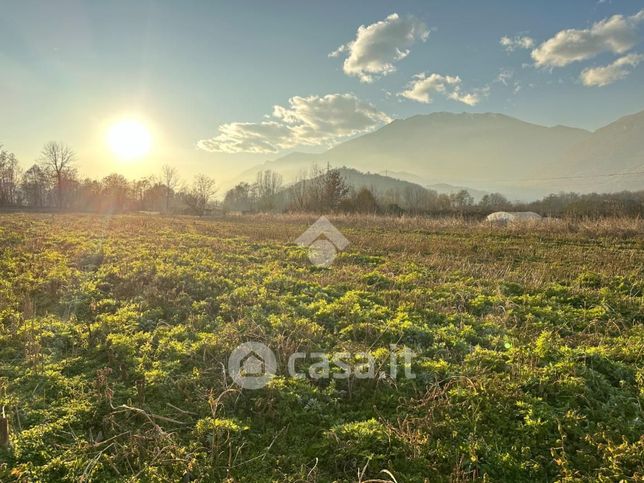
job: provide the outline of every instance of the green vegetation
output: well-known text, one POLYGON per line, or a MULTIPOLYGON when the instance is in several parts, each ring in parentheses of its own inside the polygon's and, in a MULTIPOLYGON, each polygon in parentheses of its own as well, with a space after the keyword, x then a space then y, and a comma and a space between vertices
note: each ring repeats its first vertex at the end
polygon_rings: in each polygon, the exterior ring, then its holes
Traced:
POLYGON ((403 482, 484 480, 489 481, 635 481, 644 479, 644 227, 642 221, 567 222, 498 228, 451 220, 338 217, 331 220, 352 243, 329 270, 310 266, 306 250, 292 243, 315 218, 277 215, 204 220, 147 216, 1 215, 0 220, 0 403, 9 419, 11 447, 0 451, 0 481, 351 481, 375 479, 403 482), (387 361, 391 343, 405 344, 418 354, 413 363, 416 379, 309 380, 277 376, 263 390, 240 390, 223 371, 231 350, 247 340, 262 341, 272 348, 282 369, 292 351, 370 351, 377 361, 387 361))

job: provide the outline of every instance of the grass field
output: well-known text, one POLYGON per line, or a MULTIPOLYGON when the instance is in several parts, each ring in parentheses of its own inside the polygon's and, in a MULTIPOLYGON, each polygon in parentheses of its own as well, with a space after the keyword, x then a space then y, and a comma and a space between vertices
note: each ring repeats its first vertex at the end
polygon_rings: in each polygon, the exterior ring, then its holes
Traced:
POLYGON ((306 250, 293 242, 316 217, 299 216, 254 216, 208 220, 146 216, 12 215, 0 215, 0 401, 9 422, 11 446, 0 450, 0 481, 287 481, 291 482, 370 481, 642 481, 644 472, 644 221, 563 222, 497 228, 465 221, 352 217, 330 218, 351 243, 329 269, 311 266, 306 250), (417 355, 410 364, 416 378, 291 379, 283 370, 292 352, 369 352, 382 367, 390 359, 391 344, 411 348, 417 355), (276 355, 280 371, 263 389, 241 390, 224 371, 230 354, 242 341, 264 342, 276 355))

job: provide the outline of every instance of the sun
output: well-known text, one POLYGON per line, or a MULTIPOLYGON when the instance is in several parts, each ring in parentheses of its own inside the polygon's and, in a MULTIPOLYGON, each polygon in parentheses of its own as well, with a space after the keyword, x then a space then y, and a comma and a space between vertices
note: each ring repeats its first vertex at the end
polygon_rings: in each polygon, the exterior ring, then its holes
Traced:
POLYGON ((131 160, 143 157, 149 153, 152 143, 152 137, 148 128, 140 121, 133 119, 124 119, 116 123, 109 128, 107 135, 107 143, 112 151, 119 159, 126 160, 131 160))

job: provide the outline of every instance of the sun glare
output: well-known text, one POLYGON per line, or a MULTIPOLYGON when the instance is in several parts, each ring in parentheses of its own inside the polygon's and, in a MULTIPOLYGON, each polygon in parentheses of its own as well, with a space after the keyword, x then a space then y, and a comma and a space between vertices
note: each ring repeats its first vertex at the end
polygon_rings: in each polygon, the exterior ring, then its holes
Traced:
POLYGON ((126 160, 131 160, 143 157, 150 152, 152 141, 152 137, 147 127, 139 121, 130 119, 126 119, 118 122, 111 127, 107 134, 107 142, 111 150, 119 159, 126 160))

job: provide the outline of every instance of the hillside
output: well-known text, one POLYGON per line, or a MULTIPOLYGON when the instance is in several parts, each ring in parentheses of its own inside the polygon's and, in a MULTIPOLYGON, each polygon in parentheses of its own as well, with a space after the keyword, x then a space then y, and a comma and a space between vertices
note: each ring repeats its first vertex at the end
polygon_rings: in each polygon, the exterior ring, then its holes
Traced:
MULTIPOLYGON (((406 194, 412 191, 434 191, 440 194, 452 194, 464 190, 468 191, 476 202, 486 193, 481 191, 444 184, 431 186, 423 186, 420 184, 393 177, 375 173, 364 173, 352 168, 343 167, 338 169, 348 185, 356 191, 358 191, 362 188, 367 188, 378 197, 386 199, 396 199, 401 206, 406 206, 404 201, 406 194)), ((310 182, 310 180, 305 181, 300 181, 291 184, 277 196, 276 201, 277 206, 282 209, 286 209, 290 202, 289 194, 293 188, 298 191, 297 186, 301 183, 310 182)))
MULTIPOLYGON (((384 197, 396 194, 400 196, 409 191, 414 190, 426 191, 427 189, 419 184, 379 174, 371 173, 363 173, 355 169, 343 167, 338 169, 345 181, 347 185, 357 192, 362 188, 368 188, 375 196, 384 197)), ((278 193, 275 202, 278 209, 287 209, 291 201, 291 193, 293 189, 296 193, 301 190, 300 186, 304 183, 311 183, 311 178, 304 181, 298 181, 287 185, 285 189, 278 193)))
POLYGON ((425 184, 420 176, 416 182, 398 175, 403 173, 391 173, 384 171, 390 175, 383 174, 363 173, 353 168, 338 168, 349 184, 355 189, 366 187, 373 192, 380 193, 390 190, 402 193, 405 189, 414 188, 419 188, 434 191, 440 194, 454 194, 463 190, 468 191, 475 201, 480 200, 487 192, 463 186, 457 186, 444 183, 432 184, 425 184))
POLYGON ((343 167, 338 169, 348 184, 356 190, 364 187, 368 188, 375 193, 383 193, 387 191, 395 191, 402 192, 407 189, 425 189, 422 185, 393 177, 372 173, 364 173, 352 168, 343 167))

